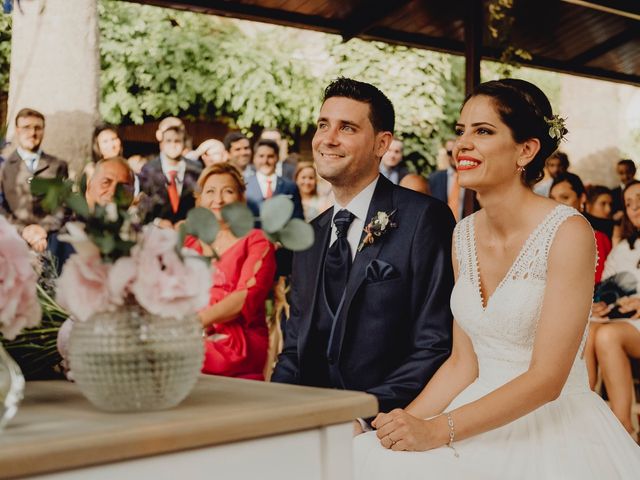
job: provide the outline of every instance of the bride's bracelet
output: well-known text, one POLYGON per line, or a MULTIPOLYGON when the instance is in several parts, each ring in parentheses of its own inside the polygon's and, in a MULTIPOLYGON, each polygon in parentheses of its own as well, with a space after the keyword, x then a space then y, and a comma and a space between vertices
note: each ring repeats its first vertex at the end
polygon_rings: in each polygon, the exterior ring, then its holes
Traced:
POLYGON ((445 412, 444 415, 446 416, 447 422, 449 429, 449 440, 447 444, 447 446, 453 450, 454 454, 455 457, 459 457, 459 455, 453 444, 455 437, 455 429, 453 420, 452 416, 450 412, 445 412))

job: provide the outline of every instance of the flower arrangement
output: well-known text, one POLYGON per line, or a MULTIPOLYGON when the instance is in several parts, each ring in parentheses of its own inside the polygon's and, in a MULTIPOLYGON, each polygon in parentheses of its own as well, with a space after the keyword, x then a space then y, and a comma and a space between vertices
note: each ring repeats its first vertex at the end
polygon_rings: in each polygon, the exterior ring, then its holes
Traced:
POLYGON ((566 119, 558 115, 554 115, 550 118, 544 117, 545 121, 549 127, 548 133, 550 137, 556 140, 557 145, 559 145, 561 141, 565 139, 566 134, 568 133, 568 129, 566 127, 566 119))
POLYGON ((41 318, 41 310, 37 294, 37 275, 33 267, 33 257, 29 249, 15 229, 5 218, 0 216, 0 332, 6 339, 13 340, 23 328, 33 327, 39 325, 41 318))

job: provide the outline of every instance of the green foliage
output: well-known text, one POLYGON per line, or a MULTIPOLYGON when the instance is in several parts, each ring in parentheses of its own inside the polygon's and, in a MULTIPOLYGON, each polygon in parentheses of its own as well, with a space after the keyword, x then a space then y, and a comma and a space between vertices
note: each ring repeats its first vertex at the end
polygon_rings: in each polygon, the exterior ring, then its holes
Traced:
POLYGON ((336 67, 330 73, 332 77, 341 75, 372 83, 384 91, 394 104, 396 115, 396 135, 404 139, 405 155, 419 171, 430 171, 435 166, 438 149, 451 134, 453 119, 446 113, 452 99, 447 96, 456 93, 452 85, 452 67, 450 56, 435 52, 376 42, 370 42, 354 39, 346 43, 334 42, 330 47, 330 55, 335 59, 336 67))
POLYGON ((108 0, 101 0, 99 7, 101 38, 101 112, 105 120, 116 124, 128 120, 137 123, 167 115, 178 115, 199 118, 226 116, 233 118, 237 126, 246 130, 255 125, 277 126, 290 133, 299 129, 303 132, 312 124, 315 105, 309 98, 319 96, 320 86, 301 64, 292 59, 286 36, 266 33, 250 36, 244 33, 232 21, 210 16, 108 0))
POLYGON ((262 223, 262 228, 268 233, 273 233, 282 229, 291 217, 294 209, 293 202, 283 195, 277 195, 263 202, 260 209, 260 215, 262 223))
POLYGON ((253 228, 255 220, 250 209, 246 208, 246 205, 241 203, 232 203, 234 204, 225 205, 222 209, 221 213, 222 217, 227 224, 235 237, 241 237, 245 235, 253 228))
MULTIPOLYGON (((202 207, 197 207, 190 210, 188 213, 185 224, 186 228, 185 230, 186 234, 196 236, 204 242, 208 244, 213 243, 220 229, 219 223, 215 216, 207 209, 202 207)), ((179 243, 179 247, 183 244, 179 243)))
POLYGON ((10 59, 11 49, 11 44, 12 18, 10 14, 0 13, 0 92, 8 92, 9 88, 10 59))

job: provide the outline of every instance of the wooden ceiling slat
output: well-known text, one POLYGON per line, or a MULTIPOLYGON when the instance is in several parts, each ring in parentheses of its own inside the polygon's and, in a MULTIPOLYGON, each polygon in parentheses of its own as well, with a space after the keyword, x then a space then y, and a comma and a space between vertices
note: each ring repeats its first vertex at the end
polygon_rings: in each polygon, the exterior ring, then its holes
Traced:
MULTIPOLYGON (((349 38, 354 35, 364 38, 399 43, 457 54, 464 54, 464 2, 447 0, 402 0, 402 8, 395 11, 390 7, 398 1, 349 0, 125 0, 140 3, 186 9, 251 20, 342 34, 349 38), (367 18, 362 18, 357 8, 364 5, 371 9, 367 18), (372 14, 374 5, 385 5, 390 9, 380 9, 377 16, 372 14)), ((633 36, 626 42, 622 32, 631 25, 637 30, 640 22, 633 18, 633 13, 640 5, 639 0, 592 0, 577 3, 594 4, 629 12, 632 16, 622 16, 594 9, 593 5, 578 5, 571 1, 539 0, 529 5, 523 0, 520 5, 525 5, 524 15, 516 17, 518 28, 514 30, 514 44, 531 52, 534 57, 531 66, 628 83, 640 86, 640 49, 633 36)), ((483 58, 498 60, 500 53, 485 32, 483 58)))

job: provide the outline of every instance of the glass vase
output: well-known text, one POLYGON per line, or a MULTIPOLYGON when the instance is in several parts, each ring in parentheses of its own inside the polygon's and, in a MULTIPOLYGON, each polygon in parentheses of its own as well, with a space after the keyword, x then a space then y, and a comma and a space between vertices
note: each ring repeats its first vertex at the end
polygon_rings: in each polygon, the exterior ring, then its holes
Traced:
POLYGON ((23 397, 25 385, 25 381, 22 373, 18 365, 0 343, 0 432, 8 422, 15 416, 19 404, 23 397))
POLYGON ((86 398, 98 408, 109 411, 146 411, 166 409, 176 406, 190 393, 196 382, 203 363, 204 347, 200 322, 195 315, 185 318, 167 318, 151 314, 138 305, 129 305, 112 312, 97 313, 85 322, 74 321, 69 342, 69 364, 71 375, 86 398))

